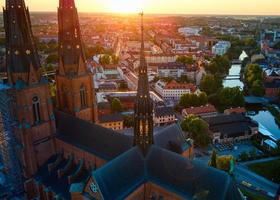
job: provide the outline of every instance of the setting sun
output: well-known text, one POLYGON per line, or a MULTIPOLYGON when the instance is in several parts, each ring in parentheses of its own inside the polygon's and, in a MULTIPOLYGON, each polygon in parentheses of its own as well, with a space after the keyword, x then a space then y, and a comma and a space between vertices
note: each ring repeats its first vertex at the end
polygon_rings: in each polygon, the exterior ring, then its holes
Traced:
POLYGON ((117 0, 119 1, 113 0, 107 0, 110 12, 125 13, 131 13, 140 12, 142 8, 141 3, 143 2, 140 0, 133 0, 135 1, 127 0, 117 0))

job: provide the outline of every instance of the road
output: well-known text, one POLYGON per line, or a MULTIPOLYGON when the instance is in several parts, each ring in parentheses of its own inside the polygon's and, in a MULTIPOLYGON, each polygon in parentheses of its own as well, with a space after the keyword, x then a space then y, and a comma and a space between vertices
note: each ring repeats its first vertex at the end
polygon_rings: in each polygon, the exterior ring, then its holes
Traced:
POLYGON ((245 181, 251 184, 252 184, 251 188, 259 188, 262 190, 271 194, 275 195, 279 187, 279 185, 272 182, 250 171, 245 165, 239 164, 238 164, 235 169, 234 174, 235 180, 236 178, 237 183, 241 184, 243 180, 244 181, 245 181))
MULTIPOLYGON (((275 195, 279 187, 279 185, 272 182, 263 177, 262 177, 251 171, 250 171, 246 165, 242 163, 238 163, 235 168, 234 172, 234 176, 236 181, 239 185, 242 185, 243 180, 244 181, 251 184, 252 186, 249 188, 247 188, 248 190, 253 191, 260 194, 265 195, 264 193, 265 192, 275 195), (256 192, 256 188, 258 188, 262 190, 263 192, 257 191, 256 192)), ((202 156, 204 157, 199 157, 194 159, 197 160, 206 165, 208 165, 208 160, 209 162, 210 158, 209 156, 202 156)), ((271 196, 268 196, 266 193, 266 196, 271 198, 271 196)), ((259 161, 262 162, 262 161, 263 160, 259 161)), ((270 160, 272 159, 267 159, 270 160)), ((247 187, 242 187, 245 188, 247 187)))

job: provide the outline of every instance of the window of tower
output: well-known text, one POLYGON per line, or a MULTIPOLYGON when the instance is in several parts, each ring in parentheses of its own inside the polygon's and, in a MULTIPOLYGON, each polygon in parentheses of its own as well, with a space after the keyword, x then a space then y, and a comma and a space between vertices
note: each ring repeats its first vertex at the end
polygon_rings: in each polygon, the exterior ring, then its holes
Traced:
POLYGON ((83 108, 87 107, 86 91, 86 88, 83 84, 80 89, 80 95, 81 107, 83 108))
POLYGON ((39 123, 41 121, 40 110, 40 102, 38 96, 34 96, 32 99, 32 103, 33 115, 34 121, 35 123, 39 123))

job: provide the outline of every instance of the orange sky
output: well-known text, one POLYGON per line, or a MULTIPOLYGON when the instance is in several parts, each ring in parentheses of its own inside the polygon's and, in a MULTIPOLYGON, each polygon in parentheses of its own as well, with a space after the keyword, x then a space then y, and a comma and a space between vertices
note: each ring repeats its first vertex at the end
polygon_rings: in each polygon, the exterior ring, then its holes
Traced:
MULTIPOLYGON (((143 10, 147 13, 193 14, 230 14, 253 15, 280 15, 280 0, 76 0, 76 4, 79 10, 83 12, 137 12, 143 10)), ((31 11, 55 11, 57 7, 59 0, 26 0, 26 3, 29 7, 31 11)), ((1 0, 1 5, 4 5, 5 0, 1 0)))

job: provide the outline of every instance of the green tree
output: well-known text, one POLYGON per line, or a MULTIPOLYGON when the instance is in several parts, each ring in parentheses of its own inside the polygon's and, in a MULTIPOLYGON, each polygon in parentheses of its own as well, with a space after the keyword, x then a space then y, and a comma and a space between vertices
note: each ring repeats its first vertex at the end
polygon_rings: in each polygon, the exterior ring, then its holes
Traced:
POLYGON ((217 163, 216 161, 217 167, 217 168, 224 171, 229 173, 231 169, 231 162, 235 160, 234 159, 232 155, 228 155, 224 156, 221 156, 217 157, 217 163))
POLYGON ((199 146, 204 147, 208 146, 211 142, 211 139, 209 135, 209 130, 207 125, 205 121, 198 117, 193 115, 188 115, 182 122, 181 124, 182 130, 187 132, 190 133, 192 139, 194 139, 195 144, 199 146))
POLYGON ((217 152, 214 150, 213 150, 210 163, 209 162, 209 166, 211 166, 215 168, 217 167, 217 152))
POLYGON ((106 55, 101 56, 99 60, 99 61, 101 65, 109 65, 111 62, 111 57, 110 56, 106 54, 106 55))
POLYGON ((190 81, 187 75, 182 75, 177 81, 180 83, 190 83, 190 81))
POLYGON ((263 96, 264 94, 264 85, 263 87, 264 78, 263 71, 261 67, 257 64, 250 64, 246 66, 246 69, 244 74, 245 76, 245 82, 247 85, 250 93, 257 96, 263 96))
POLYGON ((243 107, 245 104, 244 95, 242 90, 238 87, 231 88, 227 87, 222 89, 217 93, 217 97, 215 105, 221 108, 222 110, 227 108, 234 107, 243 107))
POLYGON ((58 54, 52 54, 48 55, 45 62, 48 64, 55 63, 57 63, 59 58, 58 54))
POLYGON ((198 95, 196 94, 183 94, 180 99, 179 105, 182 107, 187 108, 185 107, 198 106, 206 105, 208 102, 208 98, 206 94, 206 93, 203 92, 198 95))
POLYGON ((265 89, 262 81, 260 80, 255 80, 250 88, 250 93, 256 96, 264 96, 265 92, 265 89))
POLYGON ((121 102, 118 98, 114 98, 111 103, 111 109, 112 113, 118 113, 122 111, 122 106, 121 102))
POLYGON ((242 161, 246 161, 250 158, 249 157, 248 153, 244 151, 245 152, 243 152, 239 155, 239 159, 242 161))
POLYGON ((129 128, 134 126, 134 117, 130 115, 126 115, 125 117, 124 115, 124 127, 129 128))
POLYGON ((179 62, 185 64, 189 64, 190 65, 195 63, 194 59, 192 57, 186 56, 179 56, 176 61, 177 62, 179 62))
POLYGON ((213 75, 205 74, 207 75, 204 75, 201 81, 200 86, 201 90, 205 92, 208 96, 209 95, 219 92, 217 91, 223 87, 222 84, 222 80, 220 78, 213 75))

